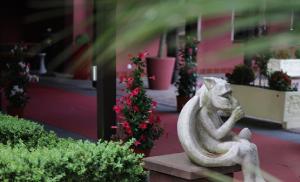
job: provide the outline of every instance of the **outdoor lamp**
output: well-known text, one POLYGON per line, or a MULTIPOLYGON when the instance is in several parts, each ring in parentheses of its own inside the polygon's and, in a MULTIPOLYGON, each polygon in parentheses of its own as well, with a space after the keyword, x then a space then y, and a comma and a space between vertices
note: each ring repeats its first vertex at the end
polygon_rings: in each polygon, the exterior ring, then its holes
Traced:
POLYGON ((98 66, 94 65, 92 67, 92 73, 91 71, 92 75, 92 86, 96 88, 97 78, 97 67, 98 66))

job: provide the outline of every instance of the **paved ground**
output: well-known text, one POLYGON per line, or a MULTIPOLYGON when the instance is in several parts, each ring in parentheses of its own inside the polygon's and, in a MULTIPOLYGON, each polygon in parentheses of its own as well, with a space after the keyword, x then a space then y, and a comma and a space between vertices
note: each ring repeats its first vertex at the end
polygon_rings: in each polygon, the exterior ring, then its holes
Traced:
MULTIPOLYGON (((258 133, 270 136, 279 138, 283 140, 295 142, 300 144, 300 129, 286 130, 282 129, 280 125, 265 122, 246 118, 241 121, 241 122, 237 124, 237 127, 248 127, 254 131, 258 133)), ((76 92, 85 95, 96 96, 96 90, 92 86, 91 81, 77 80, 73 80, 65 78, 57 77, 41 77, 40 85, 44 85, 59 88, 69 91, 76 92)), ((172 85, 169 90, 165 90, 161 91, 157 90, 147 90, 148 95, 158 102, 158 106, 157 110, 164 112, 176 112, 176 88, 172 85)), ((45 127, 56 131, 59 135, 64 137, 69 136, 75 138, 85 138, 73 133, 69 132, 50 126, 45 127)), ((117 88, 117 97, 119 97, 123 94, 121 91, 121 87, 118 83, 117 88)), ((221 77, 224 75, 207 75, 210 76, 216 76, 221 77)))

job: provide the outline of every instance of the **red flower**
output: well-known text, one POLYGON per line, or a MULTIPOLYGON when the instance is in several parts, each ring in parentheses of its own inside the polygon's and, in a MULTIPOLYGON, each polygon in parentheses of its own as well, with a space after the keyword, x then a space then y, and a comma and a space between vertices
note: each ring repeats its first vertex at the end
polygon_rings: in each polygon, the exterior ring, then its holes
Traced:
POLYGON ((139 112, 140 110, 138 106, 136 104, 135 106, 134 104, 133 109, 135 112, 139 112))
POLYGON ((126 133, 131 136, 133 134, 130 124, 126 121, 122 123, 123 128, 124 128, 126 133))
POLYGON ((154 117, 153 113, 151 112, 149 116, 149 121, 150 123, 154 123, 155 120, 154 117))
POLYGON ((130 97, 127 97, 125 101, 126 101, 126 104, 130 106, 132 103, 132 101, 130 97))
POLYGON ((138 87, 134 89, 131 94, 133 96, 135 96, 139 94, 141 90, 142 89, 138 87))
POLYGON ((131 128, 126 128, 125 131, 127 134, 127 135, 132 136, 133 134, 133 133, 131 128))
POLYGON ((139 140, 140 141, 145 141, 146 139, 145 135, 142 135, 139 140))
POLYGON ((152 105, 153 107, 157 107, 157 102, 156 101, 152 101, 152 105))
POLYGON ((126 80, 126 76, 120 76, 119 78, 119 82, 122 83, 126 80))
POLYGON ((139 128, 143 130, 146 129, 147 129, 148 124, 145 122, 139 124, 139 128))
POLYGON ((134 81, 135 80, 131 77, 129 77, 128 79, 127 77, 127 82, 125 83, 127 83, 126 87, 129 88, 131 87, 134 81))
POLYGON ((149 77, 150 80, 155 80, 157 78, 154 76, 155 75, 149 77))
POLYGON ((143 53, 139 53, 138 57, 143 60, 144 58, 145 60, 145 58, 148 54, 148 52, 141 52, 143 53))
POLYGON ((113 110, 117 113, 115 114, 119 114, 122 110, 122 108, 121 107, 116 105, 116 106, 113 107, 113 110))
POLYGON ((126 121, 125 120, 122 124, 124 128, 130 128, 130 124, 126 121))
POLYGON ((136 146, 140 145, 142 143, 139 141, 135 141, 134 144, 136 146))

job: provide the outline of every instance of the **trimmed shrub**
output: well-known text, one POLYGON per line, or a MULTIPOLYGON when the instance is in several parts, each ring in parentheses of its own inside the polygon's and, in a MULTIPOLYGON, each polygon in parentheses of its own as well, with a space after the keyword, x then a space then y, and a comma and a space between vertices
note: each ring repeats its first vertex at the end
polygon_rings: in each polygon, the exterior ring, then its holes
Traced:
POLYGON ((14 117, 0 115, 0 133, 1 137, 0 152, 0 181, 29 182, 50 181, 48 182, 67 181, 92 181, 115 182, 133 182, 141 181, 145 178, 145 173, 142 167, 141 161, 142 155, 135 154, 130 148, 132 142, 122 144, 118 142, 112 142, 100 141, 97 143, 86 141, 58 138, 55 134, 45 131, 41 125, 22 119, 12 118, 14 117))
POLYGON ((255 76, 253 71, 249 66, 245 65, 236 65, 234 69, 232 74, 227 73, 226 76, 228 80, 229 83, 235 84, 248 85, 255 80, 255 76))
POLYGON ((59 181, 75 181, 73 182, 90 181, 117 182, 131 182, 140 181, 140 180, 144 173, 141 163, 141 155, 134 154, 129 148, 130 144, 121 145, 120 143, 110 142, 101 142, 94 144, 89 142, 61 140, 55 148, 51 148, 41 147, 31 151, 21 144, 14 147, 7 145, 0 145, 0 181, 29 182, 50 181, 54 182, 59 181))
POLYGON ((20 142, 25 144, 28 148, 36 147, 39 145, 45 145, 49 143, 51 137, 51 142, 57 143, 56 142, 57 138, 58 139, 54 133, 45 131, 43 127, 39 124, 22 119, 19 119, 11 116, 5 115, 0 114, 0 143, 5 144, 9 144, 14 145, 20 143, 20 142))

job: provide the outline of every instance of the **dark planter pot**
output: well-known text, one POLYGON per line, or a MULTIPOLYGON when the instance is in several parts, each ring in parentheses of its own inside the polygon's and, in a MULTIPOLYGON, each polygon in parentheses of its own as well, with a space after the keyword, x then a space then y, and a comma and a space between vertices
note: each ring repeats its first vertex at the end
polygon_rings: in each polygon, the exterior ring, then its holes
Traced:
POLYGON ((160 90, 166 90, 170 87, 171 83, 172 76, 175 63, 175 58, 169 57, 162 58, 154 57, 148 57, 146 58, 147 64, 147 72, 148 78, 150 77, 154 77, 155 79, 148 79, 149 83, 149 89, 160 90))
POLYGON ((135 148, 133 149, 136 154, 143 154, 145 158, 146 157, 149 157, 151 152, 151 149, 142 150, 135 148))
POLYGON ((192 98, 188 96, 177 96, 177 112, 180 112, 185 104, 192 98))
POLYGON ((7 114, 9 114, 9 115, 21 118, 24 116, 24 111, 25 107, 21 107, 7 106, 7 114))

